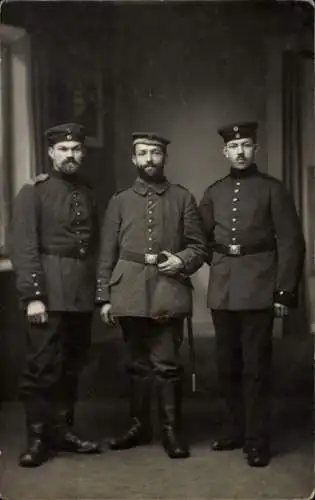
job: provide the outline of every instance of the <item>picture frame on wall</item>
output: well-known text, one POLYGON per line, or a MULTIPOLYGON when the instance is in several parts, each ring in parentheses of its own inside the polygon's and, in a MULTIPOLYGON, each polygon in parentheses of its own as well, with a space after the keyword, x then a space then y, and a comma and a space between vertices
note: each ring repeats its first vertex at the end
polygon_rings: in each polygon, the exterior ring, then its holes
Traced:
POLYGON ((104 140, 104 113, 103 90, 103 81, 101 72, 80 72, 68 75, 64 80, 60 81, 56 79, 50 80, 48 90, 47 102, 48 110, 48 123, 76 122, 82 124, 86 129, 86 139, 85 143, 87 147, 102 147, 104 140))

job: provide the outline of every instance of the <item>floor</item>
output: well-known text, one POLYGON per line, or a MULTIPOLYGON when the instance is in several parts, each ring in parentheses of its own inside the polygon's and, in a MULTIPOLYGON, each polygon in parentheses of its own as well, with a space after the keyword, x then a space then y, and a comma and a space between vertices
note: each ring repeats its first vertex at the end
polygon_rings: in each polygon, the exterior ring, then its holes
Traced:
POLYGON ((302 395, 277 397, 273 403, 273 460, 268 467, 261 469, 248 468, 241 451, 223 452, 211 452, 209 442, 215 435, 222 416, 222 402, 218 399, 209 401, 207 397, 198 394, 187 398, 185 405, 185 425, 191 448, 191 458, 186 460, 169 460, 159 442, 158 423, 155 418, 156 439, 153 444, 122 452, 109 451, 106 446, 106 440, 123 429, 127 419, 127 407, 124 398, 110 402, 88 400, 79 404, 76 420, 76 427, 83 435, 103 440, 104 450, 102 455, 85 457, 62 453, 37 469, 22 469, 17 464, 17 457, 24 444, 24 422, 22 409, 19 403, 4 403, 0 414, 0 446, 2 453, 0 460, 0 488, 3 498, 10 500, 86 500, 99 499, 140 500, 159 499, 164 500, 187 499, 191 500, 228 499, 257 500, 269 498, 275 500, 308 498, 314 486, 313 421, 310 400, 302 395))

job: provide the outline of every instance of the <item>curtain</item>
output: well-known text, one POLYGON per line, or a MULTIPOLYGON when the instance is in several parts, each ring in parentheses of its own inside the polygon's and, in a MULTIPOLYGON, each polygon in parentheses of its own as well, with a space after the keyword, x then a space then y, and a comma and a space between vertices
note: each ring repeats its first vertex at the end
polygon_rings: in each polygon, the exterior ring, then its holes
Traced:
MULTIPOLYGON (((299 52, 289 51, 283 52, 282 79, 283 85, 282 92, 283 100, 282 104, 283 156, 282 154, 283 162, 282 168, 283 180, 286 186, 293 198, 299 215, 303 222, 303 194, 302 190, 303 176, 302 137, 303 129, 302 125, 303 71, 303 61, 302 56, 299 52)), ((301 335, 308 333, 309 329, 307 286, 306 276, 303 274, 299 289, 299 305, 297 309, 290 311, 289 316, 283 320, 282 334, 286 335, 290 334, 301 335)))

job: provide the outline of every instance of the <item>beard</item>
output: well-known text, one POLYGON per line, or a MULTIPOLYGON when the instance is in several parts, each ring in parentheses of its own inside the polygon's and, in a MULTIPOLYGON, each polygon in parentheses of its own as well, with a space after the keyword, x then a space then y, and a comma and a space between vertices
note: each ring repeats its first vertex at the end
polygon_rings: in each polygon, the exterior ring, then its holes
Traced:
POLYGON ((63 173, 67 175, 71 175, 77 173, 80 167, 80 164, 73 160, 65 160, 61 165, 59 170, 63 173))
POLYGON ((145 167, 141 167, 137 166, 137 169, 139 177, 143 180, 149 183, 158 183, 163 181, 165 177, 164 176, 164 166, 160 167, 154 167, 154 165, 146 165, 145 167), (148 167, 152 167, 152 171, 150 172, 146 170, 148 167))

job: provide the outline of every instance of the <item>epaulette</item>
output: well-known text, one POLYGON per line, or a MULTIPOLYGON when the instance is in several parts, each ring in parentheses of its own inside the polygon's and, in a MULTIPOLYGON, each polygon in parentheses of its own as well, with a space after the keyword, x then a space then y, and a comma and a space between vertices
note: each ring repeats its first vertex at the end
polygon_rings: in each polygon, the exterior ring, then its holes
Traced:
POLYGON ((259 171, 258 173, 260 177, 261 177, 265 179, 275 183, 276 184, 283 184, 283 181, 273 176, 268 173, 259 171))
POLYGON ((35 185, 41 182, 42 182, 46 181, 49 177, 49 174, 43 173, 40 174, 35 177, 36 178, 31 179, 26 183, 30 185, 35 185))
POLYGON ((217 180, 210 185, 209 188, 211 188, 227 179, 229 176, 230 175, 226 175, 226 176, 217 180))
POLYGON ((189 191, 189 189, 182 185, 177 183, 176 186, 180 187, 181 188, 186 191, 189 191))
POLYGON ((123 188, 121 189, 120 189, 114 193, 114 196, 116 196, 125 191, 130 188, 123 188))

